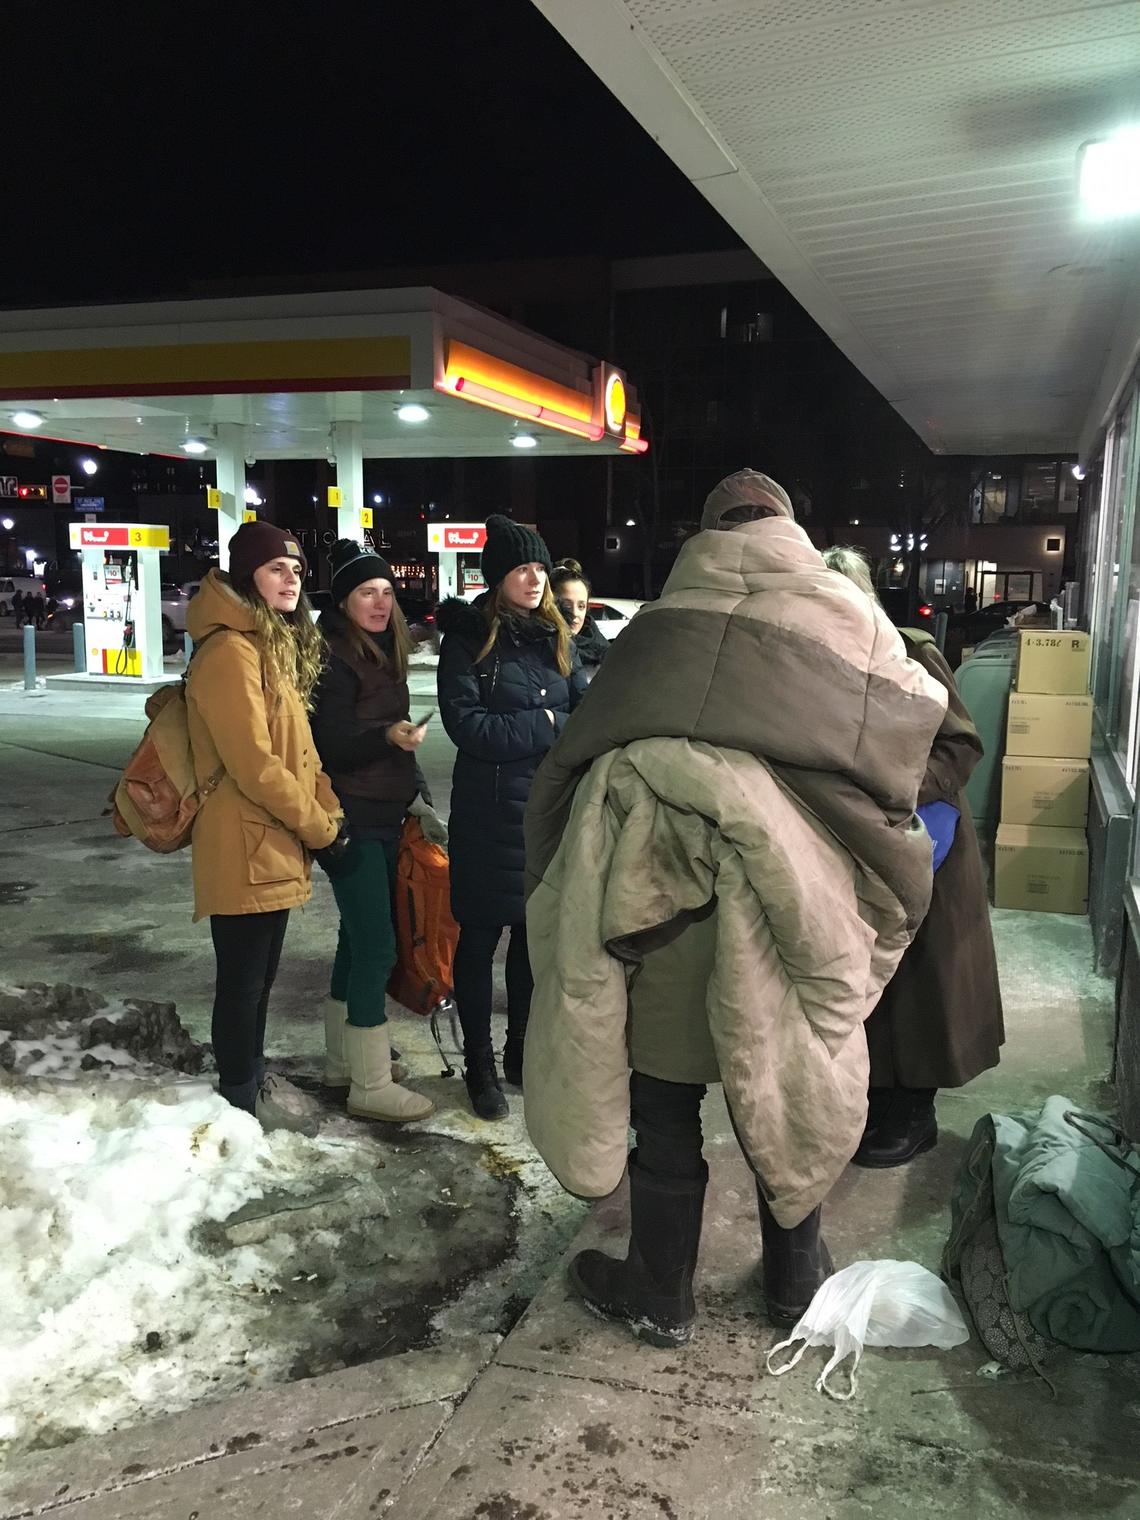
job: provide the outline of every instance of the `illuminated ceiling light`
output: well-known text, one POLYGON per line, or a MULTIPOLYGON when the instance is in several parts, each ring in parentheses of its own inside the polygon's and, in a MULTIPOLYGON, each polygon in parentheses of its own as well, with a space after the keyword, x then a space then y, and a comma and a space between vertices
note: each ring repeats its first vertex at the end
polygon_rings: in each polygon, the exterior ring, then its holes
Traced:
POLYGON ((1108 138, 1083 144, 1078 153, 1079 196, 1082 208, 1089 217, 1097 220, 1112 219, 1140 214, 1140 126, 1130 126, 1121 129, 1108 138))
POLYGON ((36 429, 43 425, 45 418, 40 414, 35 412, 22 410, 12 413, 12 420, 17 427, 27 430, 36 429))
POLYGON ((202 454, 207 452, 208 446, 206 442, 199 438, 191 437, 183 441, 181 447, 184 452, 194 455, 202 454))
POLYGON ((92 476, 96 474, 99 467, 97 462, 90 458, 85 458, 80 461, 80 469, 88 476, 92 476))
POLYGON ((383 504, 384 498, 382 493, 374 493, 372 498, 374 505, 378 506, 383 504))
POLYGON ((1077 462, 1071 466, 1071 475, 1078 481, 1083 481, 1086 477, 1086 472, 1081 463, 1077 462))
POLYGON ((6 516, 0 523, 0 526, 7 532, 11 532, 15 525, 14 520, 6 516))
POLYGON ((430 416, 429 409, 418 403, 406 403, 396 408, 396 415, 399 420, 406 423, 415 424, 426 422, 430 416))
POLYGON ((521 450, 531 450, 537 447, 537 440, 533 435, 525 433, 519 433, 512 436, 510 440, 512 446, 521 450))
POLYGON ((246 504, 253 507, 257 507, 263 505, 263 499, 255 487, 251 485, 247 485, 244 489, 244 499, 246 504))

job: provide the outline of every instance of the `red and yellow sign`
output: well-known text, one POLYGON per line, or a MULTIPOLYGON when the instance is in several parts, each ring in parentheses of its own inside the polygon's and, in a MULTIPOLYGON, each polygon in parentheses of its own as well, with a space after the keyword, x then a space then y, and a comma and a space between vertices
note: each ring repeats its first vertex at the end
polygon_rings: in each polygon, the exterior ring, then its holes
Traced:
POLYGON ((131 549, 146 548, 165 550, 170 548, 170 532, 166 526, 148 525, 114 524, 100 525, 75 522, 69 525, 69 539, 71 548, 131 549))

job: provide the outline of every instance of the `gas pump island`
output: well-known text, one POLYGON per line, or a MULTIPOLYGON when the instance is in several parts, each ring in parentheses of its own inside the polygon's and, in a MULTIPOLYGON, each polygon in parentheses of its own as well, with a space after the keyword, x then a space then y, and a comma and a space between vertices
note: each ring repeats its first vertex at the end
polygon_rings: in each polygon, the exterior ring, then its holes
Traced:
POLYGON ((148 681, 163 679, 160 552, 170 548, 169 529, 161 525, 71 523, 70 545, 81 552, 83 614, 87 674, 104 677, 139 678, 148 681))

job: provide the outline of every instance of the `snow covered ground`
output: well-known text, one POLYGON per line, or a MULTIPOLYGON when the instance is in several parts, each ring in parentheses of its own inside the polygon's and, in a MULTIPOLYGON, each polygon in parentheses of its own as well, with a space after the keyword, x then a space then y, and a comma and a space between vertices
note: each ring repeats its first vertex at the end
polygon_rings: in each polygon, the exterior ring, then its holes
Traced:
POLYGON ((219 1256, 200 1239, 203 1223, 222 1220, 270 1189, 295 1189, 366 1165, 363 1146, 280 1133, 265 1135, 256 1122, 228 1105, 198 1079, 126 1095, 107 1084, 30 1089, 0 1088, 0 1407, 0 1441, 26 1445, 105 1430, 155 1411, 183 1407, 201 1397, 248 1384, 251 1361, 266 1381, 285 1375, 291 1348, 269 1344, 259 1329, 278 1264, 268 1246, 251 1245, 219 1256))
POLYGON ((17 989, 0 984, 0 1330, 0 1453, 58 1444, 248 1388, 307 1375, 436 1339, 508 1330, 577 1228, 586 1207, 562 1192, 528 1145, 518 1093, 506 1122, 488 1126, 470 1115, 457 1078, 441 1086, 456 1105, 401 1133, 353 1122, 325 1100, 320 1137, 270 1134, 214 1094, 210 1077, 179 1073, 168 1062, 196 1072, 202 1050, 186 1038, 170 1005, 113 1002, 76 988, 17 989))

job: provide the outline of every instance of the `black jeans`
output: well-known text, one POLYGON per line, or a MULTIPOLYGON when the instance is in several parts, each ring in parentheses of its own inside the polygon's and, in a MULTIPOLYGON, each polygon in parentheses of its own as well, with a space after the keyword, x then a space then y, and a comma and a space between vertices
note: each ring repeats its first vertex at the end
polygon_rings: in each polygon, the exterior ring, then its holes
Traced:
POLYGON ((263 1055, 268 1001, 276 975, 289 916, 289 909, 234 915, 211 915, 210 923, 217 964, 215 996, 212 1019, 212 1043, 221 1085, 230 1086, 248 1083, 255 1076, 255 1060, 263 1055))
POLYGON ((631 1125, 636 1134, 638 1166, 647 1173, 664 1178, 697 1179, 703 1175, 702 1162, 703 1136, 700 1117, 701 1103, 708 1089, 702 1084, 688 1084, 669 1082, 634 1071, 630 1081, 631 1125))
MULTIPOLYGON (((492 963, 503 929, 461 925, 453 967, 456 999, 463 1035, 465 1056, 491 1047, 492 963)), ((528 1019, 533 986, 525 922, 509 926, 510 938, 506 960, 506 979, 508 1010, 508 1037, 522 1035, 528 1019)))

